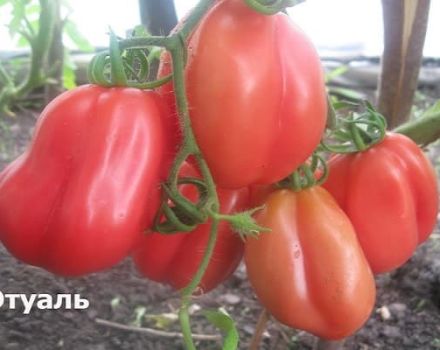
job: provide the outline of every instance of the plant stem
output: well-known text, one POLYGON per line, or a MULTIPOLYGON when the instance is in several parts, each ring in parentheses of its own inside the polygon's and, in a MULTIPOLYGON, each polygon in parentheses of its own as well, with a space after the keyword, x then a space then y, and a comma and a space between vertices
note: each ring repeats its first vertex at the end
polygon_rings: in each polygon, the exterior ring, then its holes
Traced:
POLYGON ((190 302, 190 298, 182 298, 182 304, 179 311, 179 318, 184 341, 186 349, 189 350, 196 350, 195 344, 194 343, 191 329, 189 312, 188 310, 190 302))
POLYGON ((218 229, 219 221, 214 219, 213 219, 211 223, 211 228, 208 241, 202 261, 190 284, 183 289, 182 292, 183 297, 189 299, 193 293, 199 285, 208 266, 214 250, 218 234, 218 229))
MULTIPOLYGON (((53 34, 56 18, 56 0, 40 0, 40 4, 41 10, 39 20, 39 29, 36 36, 26 35, 27 32, 22 33, 29 41, 31 48, 31 65, 29 73, 26 79, 16 88, 14 83, 3 67, 0 64, 0 80, 6 82, 5 86, 0 92, 0 111, 9 111, 9 107, 16 101, 27 95, 31 91, 37 87, 42 86, 45 82, 45 77, 43 73, 52 42, 53 34)), ((28 19, 24 18, 25 24, 28 19)))
POLYGON ((64 90, 63 77, 64 55, 65 54, 63 42, 63 34, 65 22, 61 17, 61 1, 55 1, 53 36, 47 59, 47 67, 49 68, 50 78, 54 80, 54 83, 48 84, 45 88, 45 102, 47 104, 60 94, 64 90))
POLYGON ((10 87, 14 85, 12 79, 5 69, 2 63, 0 61, 0 82, 2 82, 4 86, 10 87))
POLYGON ((194 28, 200 21, 209 9, 214 5, 217 0, 201 0, 196 6, 193 10, 189 16, 185 21, 182 27, 179 32, 183 39, 187 39, 190 34, 194 28))
POLYGON ((263 309, 263 310, 260 315, 257 323, 255 332, 250 345, 249 350, 258 350, 260 346, 262 338, 268 322, 270 318, 270 316, 266 309, 263 309))
POLYGON ((27 94, 35 88, 44 84, 44 78, 43 71, 52 43, 53 33, 55 25, 56 15, 56 8, 55 4, 56 0, 40 0, 41 11, 39 19, 39 28, 36 38, 30 42, 32 51, 31 58, 31 65, 29 74, 26 80, 20 85, 15 93, 14 99, 19 99, 27 94))
POLYGON ((177 36, 179 36, 184 40, 186 40, 192 31, 197 25, 201 19, 212 6, 216 0, 201 0, 198 4, 193 10, 189 16, 185 21, 181 29, 176 33, 168 37, 156 36, 152 36, 144 38, 134 38, 122 40, 120 42, 120 50, 131 48, 132 49, 139 48, 137 49, 145 48, 149 46, 157 46, 164 47, 168 49, 172 49, 172 47, 176 45, 177 36))
MULTIPOLYGON (((216 213, 219 209, 219 201, 214 180, 207 164, 198 146, 192 129, 186 90, 184 68, 185 70, 186 43, 186 39, 190 33, 214 2, 214 0, 202 0, 193 11, 179 32, 169 37, 168 48, 172 56, 173 72, 173 80, 175 92, 177 109, 183 132, 184 141, 181 149, 177 156, 169 177, 168 182, 172 187, 177 185, 179 168, 188 155, 194 155, 203 177, 206 182, 208 194, 211 201, 211 205, 210 209, 216 213)), ((211 228, 207 245, 205 249, 204 255, 199 267, 192 280, 182 291, 182 304, 179 313, 179 317, 184 338, 185 345, 188 350, 195 350, 195 346, 193 342, 188 309, 191 301, 191 297, 199 285, 207 269, 213 253, 217 239, 219 221, 212 217, 211 224, 211 228)))
POLYGON ((440 111, 428 115, 420 118, 413 121, 410 121, 394 129, 394 132, 400 133, 406 135, 419 145, 426 146, 434 142, 440 138, 440 111))
POLYGON ((179 311, 179 317, 184 338, 185 344, 187 350, 195 350, 194 341, 193 343, 189 314, 189 308, 191 301, 191 297, 193 293, 197 288, 201 281, 211 259, 215 246, 218 234, 218 221, 214 219, 212 222, 208 243, 201 263, 197 271, 189 285, 182 290, 182 304, 179 311))

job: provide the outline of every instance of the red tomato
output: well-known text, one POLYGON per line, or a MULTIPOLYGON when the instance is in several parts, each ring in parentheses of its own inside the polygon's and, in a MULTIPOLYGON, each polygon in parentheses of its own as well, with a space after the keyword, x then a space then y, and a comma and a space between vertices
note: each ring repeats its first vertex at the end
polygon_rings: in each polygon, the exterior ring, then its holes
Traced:
MULTIPOLYGON (((143 275, 150 279, 170 285, 176 289, 180 289, 189 284, 197 270, 203 258, 209 237, 210 222, 199 226, 190 233, 181 233, 170 235, 164 235, 157 233, 150 233, 144 236, 142 243, 134 253, 133 257, 137 267, 143 275)), ((222 221, 219 226, 218 237, 213 256, 206 272, 199 287, 202 292, 208 292, 225 280, 232 274, 238 265, 243 255, 243 243, 237 234, 231 231, 228 223, 222 221)), ((221 213, 230 214, 244 210, 247 206, 249 194, 247 189, 235 190, 228 190, 218 189, 221 206, 221 213)), ((194 187, 189 185, 181 185, 181 191, 186 197, 195 200, 197 196, 194 187)), ((198 176, 195 170, 189 164, 185 164, 181 171, 181 176, 198 176)))
POLYGON ((383 142, 362 153, 335 156, 329 163, 330 175, 324 186, 335 198, 352 221, 359 239, 373 272, 378 273, 389 271, 402 265, 409 259, 418 245, 427 239, 436 224, 438 208, 438 198, 437 181, 434 169, 423 153, 414 142, 405 136, 392 133, 388 133, 383 142))
POLYGON ((303 329, 324 339, 339 339, 349 336, 362 326, 371 313, 375 300, 375 284, 373 276, 359 244, 350 221, 329 193, 320 187, 315 187, 297 192, 286 190, 278 190, 269 195, 265 202, 265 208, 256 215, 256 220, 261 226, 271 228, 271 232, 261 234, 257 239, 249 238, 245 245, 245 261, 249 279, 262 305, 280 322, 294 328, 303 329))
POLYGON ((57 274, 68 276, 82 275, 112 266, 127 255, 145 228, 149 226, 159 205, 159 183, 165 178, 174 150, 165 126, 168 117, 160 97, 155 92, 126 88, 104 88, 92 85, 86 85, 62 94, 46 107, 38 122, 33 140, 27 151, 5 169, 0 175, 0 239, 11 253, 24 262, 42 267, 57 274))
MULTIPOLYGON (((192 35, 188 43, 189 54, 186 72, 186 79, 192 124, 198 142, 218 185, 224 188, 239 188, 258 183, 266 184, 276 182, 287 176, 309 157, 318 144, 325 126, 327 110, 326 95, 322 68, 316 50, 303 32, 284 14, 265 16, 251 9, 241 0, 226 0, 215 4, 192 35)), ((171 71, 169 55, 163 56, 159 77, 166 75, 171 71)), ((174 105, 171 85, 167 85, 158 90, 174 105)))

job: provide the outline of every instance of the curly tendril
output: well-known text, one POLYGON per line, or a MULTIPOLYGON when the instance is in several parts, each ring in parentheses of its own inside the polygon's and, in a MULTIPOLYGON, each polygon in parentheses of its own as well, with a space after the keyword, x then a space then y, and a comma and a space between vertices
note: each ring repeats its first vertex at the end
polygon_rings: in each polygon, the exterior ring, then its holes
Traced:
POLYGON ((107 87, 118 86, 123 86, 132 87, 140 89, 153 89, 165 84, 172 80, 172 74, 161 79, 153 81, 148 81, 150 70, 150 58, 152 57, 145 48, 133 48, 121 50, 118 39, 112 31, 110 33, 110 49, 94 56, 88 67, 88 80, 92 83, 107 87))
POLYGON ((284 10, 285 8, 294 6, 306 0, 245 0, 246 4, 256 11, 262 14, 267 15, 273 15, 284 10))
POLYGON ((346 118, 338 119, 337 123, 339 127, 331 131, 321 143, 321 149, 334 153, 343 153, 341 154, 361 152, 364 151, 381 142, 385 136, 387 126, 385 118, 379 113, 378 113, 370 103, 365 102, 365 112, 360 114, 356 113, 352 113, 346 118))
POLYGON ((163 234, 172 234, 178 232, 190 232, 195 229, 197 225, 204 223, 208 219, 207 210, 209 203, 209 198, 206 183, 201 179, 189 177, 179 178, 178 185, 194 185, 198 192, 198 201, 194 203, 185 197, 179 192, 178 188, 174 188, 168 184, 163 184, 162 201, 162 205, 155 218, 153 230, 163 234))

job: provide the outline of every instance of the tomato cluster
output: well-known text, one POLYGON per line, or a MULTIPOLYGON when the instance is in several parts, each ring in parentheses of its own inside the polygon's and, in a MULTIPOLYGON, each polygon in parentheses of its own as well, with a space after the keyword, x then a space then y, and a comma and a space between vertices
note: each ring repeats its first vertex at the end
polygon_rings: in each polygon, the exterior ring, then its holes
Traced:
MULTIPOLYGON (((389 271, 403 264, 429 235, 436 221, 438 206, 437 183, 432 166, 417 145, 406 137, 390 133, 378 144, 365 151, 333 157, 329 162, 330 176, 324 185, 282 189, 274 185, 296 171, 312 154, 322 139, 327 117, 327 100, 322 69, 317 52, 305 34, 283 14, 267 16, 254 11, 241 0, 221 0, 213 6, 189 37, 185 78, 191 121, 196 141, 216 181, 221 214, 232 214, 263 205, 255 217, 257 224, 272 231, 241 240, 227 222, 221 222, 212 258, 199 285, 201 291, 209 291, 229 277, 244 256, 249 279, 260 301, 274 317, 284 324, 306 330, 325 339, 339 339, 354 333, 369 317, 375 301, 374 273, 389 271)), ((0 173, 0 239, 9 251, 20 260, 64 276, 78 276, 111 267, 130 254, 140 272, 147 277, 179 289, 188 285, 198 270, 208 243, 210 219, 189 233, 164 234, 153 231, 153 221, 161 205, 161 184, 166 181, 173 160, 181 143, 172 82, 154 91, 117 87, 83 86, 63 94, 46 107, 38 122, 33 139, 26 152, 0 173)), ((195 204, 200 194, 192 184, 179 184, 180 194, 195 204)), ((183 163, 179 177, 203 178, 193 163, 183 163)), ((162 56, 159 78, 172 73, 170 53, 162 56)))

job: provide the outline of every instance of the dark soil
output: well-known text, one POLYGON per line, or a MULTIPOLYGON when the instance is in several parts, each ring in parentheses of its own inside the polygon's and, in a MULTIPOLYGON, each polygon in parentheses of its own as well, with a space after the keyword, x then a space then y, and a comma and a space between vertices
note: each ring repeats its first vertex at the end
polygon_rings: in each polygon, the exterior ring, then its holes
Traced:
MULTIPOLYGON (((129 325, 140 324, 144 327, 158 328, 153 319, 141 316, 175 312, 179 304, 178 296, 168 288, 141 278, 134 269, 130 261, 126 261, 108 271, 77 279, 68 279, 57 277, 41 269, 25 265, 13 258, 4 248, 0 248, 0 291, 5 294, 9 293, 40 294, 45 293, 55 296, 60 293, 79 294, 90 301, 90 307, 86 310, 43 310, 33 309, 29 315, 23 314, 22 307, 11 311, 4 305, 0 310, 0 350, 38 350, 55 349, 78 350, 140 350, 183 349, 181 340, 141 334, 137 332, 113 329, 96 323, 97 318, 129 325)), ((345 349, 440 349, 440 235, 437 230, 426 244, 420 247, 412 259, 402 268, 394 273, 378 277, 378 294, 376 310, 364 328, 346 343, 345 349)), ((194 303, 204 308, 224 307, 234 318, 239 328, 241 340, 240 349, 247 349, 255 328, 255 324, 261 310, 246 279, 245 270, 241 267, 225 284, 213 292, 195 299, 194 303)), ((23 112, 13 119, 0 119, 0 169, 22 151, 28 141, 37 113, 23 112)), ((312 349, 315 339, 304 332, 298 332, 271 321, 268 326, 261 349, 312 349)), ((193 324, 194 332, 204 334, 214 334, 214 330, 203 321, 199 311, 195 311, 193 324)), ((220 349, 219 343, 206 341, 199 343, 199 349, 220 349)), ((162 330, 169 331, 179 330, 175 322, 162 330)), ((433 159, 437 161, 437 151, 433 159)))

